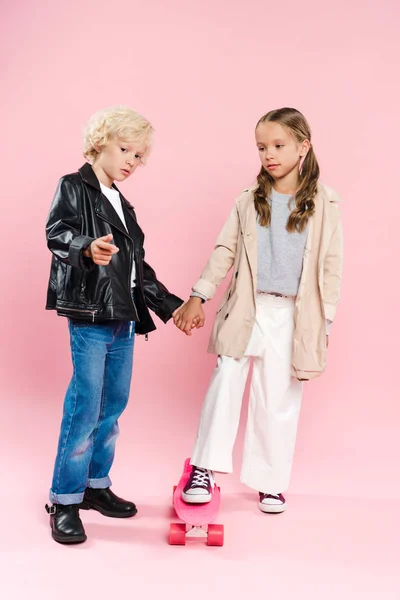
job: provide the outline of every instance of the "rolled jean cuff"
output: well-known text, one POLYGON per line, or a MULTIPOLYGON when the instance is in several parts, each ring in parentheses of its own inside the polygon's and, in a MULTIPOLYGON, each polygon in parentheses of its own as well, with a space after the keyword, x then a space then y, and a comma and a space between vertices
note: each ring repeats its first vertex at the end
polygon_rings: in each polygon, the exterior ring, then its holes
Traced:
POLYGON ((50 489, 49 499, 52 504, 60 504, 65 505, 76 504, 80 504, 83 500, 84 492, 80 493, 70 494, 56 494, 50 489))
POLYGON ((88 479, 87 483, 87 487, 89 488, 96 489, 104 489, 110 487, 112 484, 111 480, 109 476, 97 479, 88 479))

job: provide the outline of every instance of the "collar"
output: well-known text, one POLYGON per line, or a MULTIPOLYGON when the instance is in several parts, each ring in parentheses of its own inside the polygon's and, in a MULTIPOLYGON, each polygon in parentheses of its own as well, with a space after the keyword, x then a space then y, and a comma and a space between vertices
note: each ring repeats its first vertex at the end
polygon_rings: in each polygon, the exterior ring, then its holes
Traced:
MULTIPOLYGON (((78 171, 81 176, 83 181, 101 193, 100 183, 90 163, 86 162, 78 171)), ((121 198, 125 204, 128 209, 132 209, 134 208, 126 199, 122 194, 115 184, 113 182, 112 187, 113 189, 119 192, 121 198)))

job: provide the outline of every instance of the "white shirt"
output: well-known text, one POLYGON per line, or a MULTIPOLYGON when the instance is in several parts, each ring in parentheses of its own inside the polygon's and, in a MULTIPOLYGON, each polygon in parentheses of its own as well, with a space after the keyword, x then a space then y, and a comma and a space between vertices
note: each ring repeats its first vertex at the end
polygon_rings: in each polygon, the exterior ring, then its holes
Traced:
MULTIPOLYGON (((125 217, 123 212, 121 200, 119 192, 113 188, 109 188, 100 182, 101 191, 107 198, 114 209, 118 215, 128 233, 128 229, 126 225, 125 217)), ((135 281, 136 279, 136 271, 135 264, 134 260, 132 265, 131 280, 131 286, 133 289, 136 285, 135 281)))

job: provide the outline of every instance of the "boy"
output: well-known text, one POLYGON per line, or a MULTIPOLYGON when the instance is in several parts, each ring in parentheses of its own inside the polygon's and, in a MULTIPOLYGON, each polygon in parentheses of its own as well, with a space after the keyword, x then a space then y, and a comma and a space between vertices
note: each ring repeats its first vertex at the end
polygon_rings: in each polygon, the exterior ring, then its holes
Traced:
POLYGON ((118 420, 128 401, 132 369, 134 334, 147 334, 156 329, 149 312, 149 307, 165 324, 184 302, 168 291, 144 259, 144 235, 137 222, 134 209, 120 193, 114 183, 127 180, 140 165, 144 165, 151 148, 153 129, 149 122, 130 108, 116 107, 97 112, 90 120, 84 134, 84 156, 89 161, 78 172, 61 177, 46 224, 47 245, 53 254, 46 307, 68 318, 73 366, 73 375, 65 397, 62 423, 50 495, 51 506, 45 505, 50 518, 53 539, 61 543, 78 543, 87 540, 78 509, 94 509, 109 517, 121 518, 134 516, 137 510, 135 505, 118 497, 111 491, 109 473, 114 457, 115 444, 118 433, 118 420))

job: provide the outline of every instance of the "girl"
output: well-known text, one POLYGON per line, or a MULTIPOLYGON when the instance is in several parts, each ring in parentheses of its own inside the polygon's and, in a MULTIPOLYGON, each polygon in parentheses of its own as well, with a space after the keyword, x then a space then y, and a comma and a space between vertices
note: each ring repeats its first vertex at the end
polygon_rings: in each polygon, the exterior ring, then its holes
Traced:
POLYGON ((147 334, 156 328, 148 310, 153 310, 165 324, 183 301, 169 292, 157 278, 155 272, 144 259, 144 235, 137 222, 134 209, 119 191, 113 181, 124 182, 145 162, 151 146, 153 128, 149 122, 130 108, 114 107, 96 113, 88 123, 84 140, 84 156, 88 161, 77 172, 61 177, 50 211, 46 226, 47 244, 53 254, 46 307, 68 318, 73 366, 73 375, 65 397, 64 410, 50 495, 51 506, 45 505, 49 514, 53 538, 59 543, 77 543, 87 540, 78 509, 94 509, 107 516, 119 518, 135 516, 137 510, 135 504, 119 497, 110 489, 111 483, 109 472, 114 459, 115 444, 119 433, 118 420, 128 401, 132 369, 134 334, 147 334))
POLYGON ((232 472, 232 451, 238 427, 242 400, 251 359, 254 363, 241 478, 242 482, 259 492, 259 508, 264 512, 283 512, 286 507, 284 493, 289 484, 304 381, 319 376, 325 369, 329 327, 335 316, 340 294, 342 267, 342 233, 337 194, 319 182, 319 167, 311 142, 311 131, 303 115, 293 108, 283 108, 266 113, 257 123, 255 134, 261 165, 256 185, 243 191, 238 198, 218 239, 214 250, 187 304, 174 317, 175 324, 188 334, 192 328, 203 326, 204 318, 201 303, 212 298, 218 286, 233 266, 233 276, 217 315, 208 351, 219 356, 204 403, 191 462, 192 474, 182 496, 187 503, 210 502, 214 483, 213 471, 232 472))

